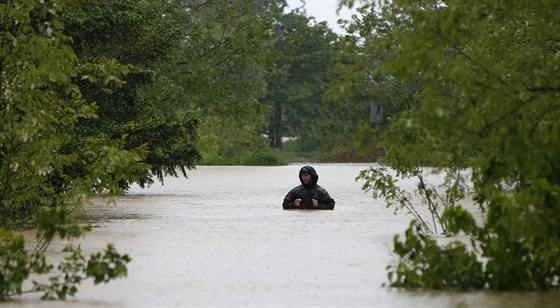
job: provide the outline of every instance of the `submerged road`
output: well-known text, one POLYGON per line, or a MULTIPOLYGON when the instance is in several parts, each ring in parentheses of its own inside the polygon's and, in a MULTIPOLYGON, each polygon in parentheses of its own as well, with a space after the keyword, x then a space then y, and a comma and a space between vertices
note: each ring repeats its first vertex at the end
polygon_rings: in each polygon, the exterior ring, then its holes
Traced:
MULTIPOLYGON (((76 297, 64 302, 40 302, 37 295, 27 295, 6 305, 16 307, 78 307, 227 306, 253 306, 396 307, 550 307, 559 306, 558 297, 550 293, 405 291, 382 287, 387 282, 385 266, 396 261, 391 253, 393 237, 406 229, 411 218, 403 213, 394 216, 393 210, 385 208, 384 200, 375 200, 361 191, 361 183, 354 180, 360 171, 370 166, 363 164, 313 164, 319 175, 319 182, 336 201, 335 211, 283 211, 281 205, 283 197, 293 187, 299 184, 297 174, 301 165, 274 167, 200 167, 188 173, 189 178, 166 178, 164 187, 157 183, 145 190, 134 186, 128 195, 117 198, 116 205, 107 205, 100 199, 85 208, 85 216, 95 227, 81 243, 83 251, 99 251, 108 243, 114 244, 118 251, 128 253, 133 259, 129 266, 128 278, 97 286, 83 283, 76 297)), ((55 243, 50 248, 52 258, 60 257, 57 253, 65 243, 55 243)))

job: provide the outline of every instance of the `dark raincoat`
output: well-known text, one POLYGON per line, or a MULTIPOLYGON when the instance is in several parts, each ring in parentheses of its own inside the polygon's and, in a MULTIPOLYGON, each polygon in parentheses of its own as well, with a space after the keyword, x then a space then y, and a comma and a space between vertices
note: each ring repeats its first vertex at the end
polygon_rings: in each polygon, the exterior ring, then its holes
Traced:
POLYGON ((315 169, 310 166, 303 166, 299 173, 299 179, 302 184, 290 190, 284 199, 283 204, 283 209, 319 209, 330 210, 334 209, 335 204, 335 200, 331 198, 327 191, 317 184, 319 178, 315 169), (300 176, 304 173, 310 174, 312 177, 312 181, 310 184, 304 185, 300 176), (316 199, 319 204, 319 208, 314 208, 312 204, 312 199, 316 199), (302 199, 301 205, 297 208, 293 201, 297 199, 302 199))

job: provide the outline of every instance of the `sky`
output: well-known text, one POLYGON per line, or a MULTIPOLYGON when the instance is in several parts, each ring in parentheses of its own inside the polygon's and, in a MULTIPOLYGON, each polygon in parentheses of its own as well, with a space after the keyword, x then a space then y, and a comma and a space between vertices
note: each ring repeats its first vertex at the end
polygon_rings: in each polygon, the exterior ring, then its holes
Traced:
MULTIPOLYGON (((305 6, 308 16, 314 16, 317 22, 326 21, 330 28, 335 32, 341 34, 345 33, 345 31, 337 25, 337 19, 350 19, 353 12, 345 8, 340 11, 338 16, 336 12, 337 6, 337 0, 305 0, 306 4, 305 6)), ((290 9, 294 9, 302 6, 301 0, 287 0, 288 5, 290 9)))

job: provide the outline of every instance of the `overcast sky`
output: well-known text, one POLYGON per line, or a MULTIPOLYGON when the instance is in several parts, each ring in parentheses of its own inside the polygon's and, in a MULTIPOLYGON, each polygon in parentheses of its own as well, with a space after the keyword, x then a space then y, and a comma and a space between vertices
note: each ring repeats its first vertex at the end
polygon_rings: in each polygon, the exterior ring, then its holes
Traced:
MULTIPOLYGON (((337 24, 337 19, 350 19, 351 15, 351 11, 347 9, 340 10, 339 16, 336 12, 337 6, 337 0, 306 0, 306 5, 305 6, 308 16, 314 16, 317 22, 326 21, 331 29, 335 32, 340 33, 345 33, 337 24)), ((288 5, 290 9, 301 7, 302 4, 300 0, 287 0, 288 5)))

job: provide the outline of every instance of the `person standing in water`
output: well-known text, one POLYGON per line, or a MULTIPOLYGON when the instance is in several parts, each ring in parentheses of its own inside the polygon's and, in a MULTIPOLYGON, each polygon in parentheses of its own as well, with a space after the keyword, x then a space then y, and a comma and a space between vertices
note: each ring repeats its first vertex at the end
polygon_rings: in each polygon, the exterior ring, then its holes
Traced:
POLYGON ((283 204, 283 209, 316 209, 333 210, 335 205, 335 200, 331 198, 328 192, 323 188, 317 184, 319 178, 315 169, 310 166, 303 166, 299 172, 299 177, 301 184, 290 190, 284 199, 283 204))

